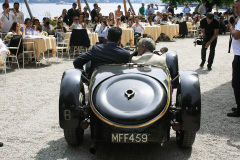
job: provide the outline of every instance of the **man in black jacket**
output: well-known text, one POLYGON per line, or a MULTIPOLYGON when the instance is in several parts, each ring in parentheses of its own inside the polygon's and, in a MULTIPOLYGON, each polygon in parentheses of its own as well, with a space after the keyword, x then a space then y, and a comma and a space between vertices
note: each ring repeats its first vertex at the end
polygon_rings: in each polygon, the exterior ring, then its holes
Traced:
POLYGON ((91 17, 92 23, 96 21, 94 19, 96 15, 97 17, 99 13, 98 12, 98 4, 96 3, 94 3, 93 7, 94 5, 94 8, 91 12, 91 17))
POLYGON ((126 50, 120 47, 121 41, 122 29, 118 27, 113 27, 109 29, 107 39, 108 37, 108 42, 105 44, 98 45, 94 45, 90 50, 83 54, 79 56, 75 59, 73 63, 75 68, 77 68, 82 69, 84 64, 85 64, 90 61, 91 61, 91 66, 90 73, 89 77, 91 75, 94 69, 95 68, 101 65, 108 64, 117 64, 126 63, 128 62, 130 57, 130 53, 126 50))
POLYGON ((72 6, 72 8, 68 10, 69 25, 70 26, 71 26, 73 22, 73 18, 74 16, 78 16, 79 18, 79 14, 77 9, 75 8, 77 8, 77 4, 75 3, 73 3, 72 6))

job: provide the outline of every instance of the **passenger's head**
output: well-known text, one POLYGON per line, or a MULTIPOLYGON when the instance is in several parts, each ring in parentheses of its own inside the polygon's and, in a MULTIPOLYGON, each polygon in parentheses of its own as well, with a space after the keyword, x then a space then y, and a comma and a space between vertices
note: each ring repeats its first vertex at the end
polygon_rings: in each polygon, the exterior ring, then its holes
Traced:
POLYGON ((122 30, 121 28, 117 27, 111 27, 108 31, 108 36, 107 37, 108 41, 117 43, 118 44, 119 44, 121 40, 122 30))
POLYGON ((209 24, 213 21, 214 17, 214 14, 210 12, 208 12, 206 16, 207 20, 208 25, 209 24))
POLYGON ((138 45, 138 55, 141 55, 145 53, 145 52, 149 52, 153 53, 153 52, 155 49, 155 42, 150 38, 143 38, 139 40, 138 45))

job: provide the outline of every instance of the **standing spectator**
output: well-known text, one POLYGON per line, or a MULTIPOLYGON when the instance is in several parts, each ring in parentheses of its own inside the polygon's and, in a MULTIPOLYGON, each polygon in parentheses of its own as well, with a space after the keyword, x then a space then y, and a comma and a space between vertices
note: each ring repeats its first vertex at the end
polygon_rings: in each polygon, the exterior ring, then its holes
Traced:
POLYGON ((15 2, 13 7, 14 7, 13 13, 16 13, 16 22, 20 23, 18 24, 23 24, 24 22, 24 16, 23 12, 19 11, 19 3, 17 2, 15 2))
POLYGON ((69 20, 68 16, 67 11, 68 10, 64 9, 63 8, 61 16, 58 18, 62 18, 63 19, 63 23, 66 23, 64 24, 69 25, 69 20))
POLYGON ((140 16, 145 16, 145 7, 144 9, 145 5, 146 4, 142 3, 142 7, 139 8, 139 12, 140 16))
POLYGON ((186 16, 186 13, 190 13, 191 9, 189 7, 188 3, 186 3, 185 6, 182 11, 183 12, 183 16, 186 16))
POLYGON ((116 10, 115 11, 115 19, 120 18, 123 14, 123 12, 121 10, 121 5, 118 5, 118 9, 116 10))
POLYGON ((238 16, 237 20, 236 21, 237 24, 230 24, 230 22, 229 21, 230 31, 231 33, 233 38, 232 41, 232 46, 234 53, 234 59, 232 63, 233 72, 232 73, 232 85, 234 92, 237 107, 232 108, 233 113, 228 113, 227 116, 230 117, 240 117, 240 19, 239 21, 240 13, 240 0, 236 0, 235 3, 235 11, 238 16))
POLYGON ((84 19, 87 18, 88 19, 89 18, 88 7, 86 5, 84 8, 84 12, 82 14, 84 19))
POLYGON ((225 33, 223 34, 225 35, 226 34, 226 30, 227 30, 226 26, 224 22, 224 17, 223 14, 220 18, 220 23, 219 34, 225 33))
POLYGON ((217 38, 219 31, 219 22, 218 20, 214 18, 214 14, 209 12, 208 14, 207 12, 206 18, 203 18, 200 22, 201 32, 202 30, 203 41, 201 53, 202 61, 200 65, 200 67, 203 67, 206 60, 206 52, 208 47, 210 46, 210 52, 208 60, 208 64, 207 66, 209 71, 212 70, 212 64, 214 59, 215 53, 215 49, 217 42, 217 38))
MULTIPOLYGON (((141 21, 137 18, 136 17, 136 22, 134 23, 132 27, 134 30, 134 44, 136 44, 138 36, 139 37, 141 37, 142 34, 145 29, 142 23, 143 22, 139 22, 141 21)), ((148 17, 151 18, 153 17, 148 17)))
POLYGON ((202 5, 199 7, 198 12, 200 15, 206 15, 206 10, 207 12, 206 7, 206 1, 203 1, 202 5))
POLYGON ((168 5, 167 3, 163 9, 162 9, 161 13, 163 14, 165 11, 167 14, 168 10, 168 5))
POLYGON ((155 4, 156 7, 153 6, 153 2, 152 4, 151 2, 149 10, 149 14, 152 16, 153 15, 155 10, 158 10, 158 6, 159 5, 155 4))
POLYGON ((174 8, 173 4, 170 4, 168 9, 168 13, 169 11, 172 15, 173 17, 174 15, 174 8))
POLYGON ((9 9, 9 4, 7 3, 3 3, 2 7, 3 9, 3 14, 2 12, 0 16, 1 26, 1 32, 3 33, 3 37, 7 34, 11 27, 13 22, 15 21, 16 17, 16 13, 11 13, 9 9))
POLYGON ((150 10, 150 4, 148 4, 146 9, 145 12, 146 19, 147 19, 149 15, 149 10, 150 12, 149 8, 150 10))
POLYGON ((94 3, 93 7, 94 5, 94 8, 91 12, 91 19, 93 24, 95 21, 95 16, 99 17, 98 16, 99 12, 98 14, 98 4, 96 3, 94 3))
POLYGON ((74 3, 73 2, 72 7, 73 8, 69 9, 67 15, 68 13, 69 22, 69 26, 72 25, 73 21, 73 17, 75 16, 79 16, 78 10, 76 9, 77 5, 78 4, 74 3))

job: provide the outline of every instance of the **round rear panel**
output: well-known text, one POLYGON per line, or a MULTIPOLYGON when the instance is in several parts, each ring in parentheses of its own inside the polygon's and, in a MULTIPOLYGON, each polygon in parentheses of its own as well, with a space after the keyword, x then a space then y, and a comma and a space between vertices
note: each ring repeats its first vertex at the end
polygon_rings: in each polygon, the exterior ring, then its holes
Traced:
POLYGON ((93 103, 95 108, 102 116, 111 121, 121 124, 131 125, 136 124, 140 124, 152 120, 162 112, 167 103, 167 93, 165 89, 162 84, 158 81, 150 77, 145 75, 135 74, 123 74, 116 76, 112 77, 102 82, 94 91, 92 97, 93 103))

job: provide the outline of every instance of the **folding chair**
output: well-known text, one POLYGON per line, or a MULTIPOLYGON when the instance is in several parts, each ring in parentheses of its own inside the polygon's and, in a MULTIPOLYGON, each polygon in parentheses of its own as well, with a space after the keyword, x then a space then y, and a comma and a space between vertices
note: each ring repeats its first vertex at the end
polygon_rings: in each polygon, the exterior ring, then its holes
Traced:
POLYGON ((2 73, 5 74, 5 83, 6 81, 6 58, 7 57, 3 58, 0 52, 0 69, 2 69, 2 73))
POLYGON ((67 52, 69 56, 69 60, 70 60, 70 56, 68 48, 69 41, 67 38, 65 41, 64 37, 64 35, 65 37, 64 32, 60 31, 62 30, 56 29, 55 31, 56 43, 57 41, 56 45, 57 53, 57 58, 58 56, 58 51, 60 50, 62 55, 61 58, 63 58, 63 52, 64 54, 63 50, 65 49, 67 52))
MULTIPOLYGON (((88 47, 89 49, 90 45, 90 41, 88 36, 87 31, 86 29, 73 29, 72 32, 70 40, 70 47, 71 45, 74 49, 73 58, 74 60, 75 53, 76 51, 75 46, 80 47, 80 46, 85 47, 85 50, 86 52, 88 47)), ((81 55, 81 52, 80 53, 81 55)))
POLYGON ((34 42, 24 42, 23 45, 24 45, 23 50, 23 70, 24 68, 24 63, 25 57, 24 59, 25 54, 28 54, 28 57, 31 58, 32 58, 32 55, 34 55, 36 66, 36 68, 38 63, 40 67, 40 63, 41 62, 37 61, 37 59, 35 51, 35 47, 34 42), (33 45, 29 47, 26 46, 29 45, 33 45), (26 48, 31 48, 27 50, 26 48))
POLYGON ((11 39, 8 47, 7 47, 10 51, 11 54, 8 56, 8 60, 7 62, 9 63, 9 67, 11 63, 12 66, 12 63, 17 63, 19 69, 20 69, 18 60, 18 56, 21 52, 22 54, 23 48, 23 39, 21 35, 13 35, 11 39), (15 61, 17 62, 13 62, 13 59, 17 60, 15 61), (10 63, 10 58, 12 58, 12 60, 10 63))

